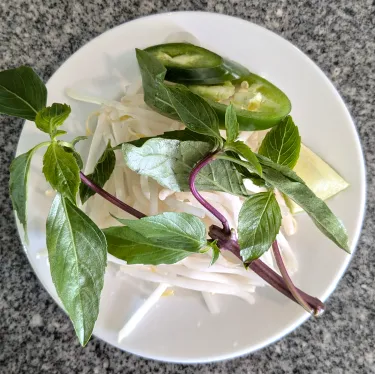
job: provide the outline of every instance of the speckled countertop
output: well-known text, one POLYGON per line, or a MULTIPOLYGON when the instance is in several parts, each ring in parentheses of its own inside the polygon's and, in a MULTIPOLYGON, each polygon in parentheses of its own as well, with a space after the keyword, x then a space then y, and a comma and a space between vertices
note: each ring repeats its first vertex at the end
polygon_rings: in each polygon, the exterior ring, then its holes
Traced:
POLYGON ((326 1, 320 0, 302 1, 270 0, 266 1, 158 0, 115 1, 39 0, 1 0, 0 5, 0 70, 25 64, 33 66, 45 80, 72 54, 88 41, 108 29, 134 18, 154 13, 178 10, 202 10, 220 12, 240 17, 254 22, 280 34, 296 45, 316 62, 334 83, 345 100, 354 118, 361 137, 367 164, 368 178, 368 212, 358 249, 345 276, 328 302, 328 311, 318 323, 312 319, 278 343, 246 357, 225 362, 194 366, 160 363, 144 359, 122 352, 95 338, 84 349, 79 346, 70 322, 39 283, 31 268, 19 242, 8 196, 8 167, 14 153, 22 125, 20 120, 1 118, 0 135, 0 223, 0 373, 152 373, 375 373, 375 252, 373 248, 375 228, 374 182, 375 174, 375 6, 374 0, 326 1))

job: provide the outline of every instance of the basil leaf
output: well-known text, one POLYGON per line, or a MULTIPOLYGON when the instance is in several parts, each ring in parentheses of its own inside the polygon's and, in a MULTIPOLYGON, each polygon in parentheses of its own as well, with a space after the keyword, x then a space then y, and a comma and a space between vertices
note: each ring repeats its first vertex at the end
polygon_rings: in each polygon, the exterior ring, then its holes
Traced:
POLYGON ((263 163, 263 177, 266 181, 268 183, 273 186, 303 208, 305 211, 311 218, 320 231, 341 248, 350 253, 348 245, 348 235, 341 221, 336 217, 323 200, 317 197, 303 181, 299 177, 299 180, 294 180, 290 178, 282 172, 263 163))
POLYGON ((219 258, 220 254, 220 250, 218 246, 217 245, 217 241, 215 240, 214 242, 208 243, 207 243, 212 250, 213 254, 211 261, 209 266, 210 266, 214 265, 219 258))
MULTIPOLYGON (((198 190, 207 191, 218 191, 227 192, 234 195, 243 196, 249 196, 243 183, 243 179, 233 164, 224 160, 215 160, 203 168, 198 175, 195 184, 198 190)), ((186 191, 191 191, 187 187, 186 191)), ((192 165, 192 168, 196 165, 192 165)))
MULTIPOLYGON (((259 186, 263 186, 265 185, 265 181, 258 174, 250 172, 247 164, 247 168, 237 163, 233 163, 237 170, 244 178, 245 179, 250 179, 255 185, 259 186)), ((236 152, 230 151, 226 151, 225 154, 231 158, 237 160, 241 160, 240 156, 236 152)))
POLYGON ((195 132, 213 137, 217 140, 220 146, 222 141, 219 131, 219 122, 216 113, 206 101, 183 86, 167 86, 163 83, 167 69, 158 61, 158 59, 148 52, 136 49, 136 54, 142 76, 142 80, 144 91, 144 97, 145 103, 155 110, 162 114, 175 119, 179 119, 191 130, 195 132))
POLYGON ((239 135, 239 124, 238 124, 236 112, 233 105, 231 104, 227 107, 225 115, 225 124, 227 139, 225 140, 229 143, 234 143, 238 137, 239 135))
POLYGON ((136 49, 136 55, 141 72, 144 95, 144 100, 146 104, 156 111, 171 118, 175 119, 179 118, 169 98, 167 89, 163 83, 166 73, 166 68, 160 63, 158 59, 148 52, 136 49))
POLYGON ((258 158, 259 162, 263 168, 268 167, 266 168, 272 169, 279 172, 285 177, 289 179, 291 181, 299 182, 304 184, 305 182, 292 170, 288 167, 280 164, 278 164, 263 156, 258 154, 256 154, 257 159, 258 158))
POLYGON ((63 146, 63 148, 65 151, 66 152, 72 154, 76 160, 78 166, 81 171, 83 168, 83 162, 81 157, 79 153, 74 149, 70 147, 63 146))
POLYGON ((76 201, 76 196, 80 182, 79 169, 76 159, 72 153, 65 151, 63 147, 56 142, 52 142, 49 146, 43 158, 43 172, 47 180, 56 191, 69 198, 74 202, 76 201))
MULTIPOLYGON (((212 144, 195 141, 182 141, 167 139, 154 138, 147 141, 139 148, 127 143, 123 144, 122 149, 124 156, 125 164, 131 169, 142 175, 151 177, 164 187, 176 191, 190 191, 189 186, 189 176, 194 166, 212 150, 212 144)), ((201 170, 196 180, 197 189, 209 191, 210 190, 228 192, 237 195, 248 195, 242 181, 242 177, 231 163, 223 160, 215 160, 201 170)))
POLYGON ((0 113, 23 118, 27 120, 34 121, 37 113, 46 106, 47 94, 47 90, 43 82, 35 72, 30 67, 22 66, 15 69, 11 69, 0 72, 0 113))
POLYGON ((53 139, 56 135, 57 127, 61 126, 71 113, 71 108, 66 104, 55 103, 51 106, 44 108, 38 112, 35 119, 35 123, 38 129, 49 134, 53 139))
POLYGON ((193 215, 185 213, 177 213, 168 212, 153 216, 145 217, 138 220, 117 219, 122 223, 151 241, 156 243, 163 242, 168 242, 168 245, 178 249, 187 250, 196 252, 206 245, 206 232, 205 227, 201 220, 193 215))
POLYGON ((216 113, 212 107, 202 98, 183 86, 172 86, 168 88, 168 93, 170 100, 182 122, 186 125, 187 128, 194 132, 212 137, 218 140, 219 144, 223 142, 219 130, 219 121, 216 113))
POLYGON ((9 185, 10 195, 12 202, 13 208, 16 212, 19 220, 23 226, 26 236, 27 228, 27 215, 26 211, 27 201, 27 184, 31 159, 35 151, 35 147, 26 153, 20 155, 13 160, 10 167, 10 180, 9 185))
POLYGON ((30 166, 31 161, 32 157, 37 149, 41 147, 49 144, 49 142, 45 142, 39 144, 27 152, 16 157, 12 162, 10 168, 10 174, 9 191, 12 202, 13 208, 16 212, 20 222, 23 226, 25 234, 25 240, 28 241, 27 238, 27 185, 30 166))
POLYGON ((248 261, 252 261, 258 258, 269 249, 276 237, 281 225, 281 214, 279 206, 272 190, 264 193, 258 193, 251 196, 246 200, 241 208, 239 215, 238 230, 238 238, 241 251, 241 255, 244 262, 248 261))
MULTIPOLYGON (((103 187, 110 177, 115 167, 116 161, 116 157, 114 152, 112 149, 110 142, 108 144, 105 150, 95 166, 93 173, 86 176, 100 187, 103 187)), ((95 192, 87 186, 85 184, 81 184, 79 189, 80 197, 82 204, 86 202, 89 198, 95 194, 95 192)))
POLYGON ((103 287, 106 264, 107 248, 105 236, 92 220, 87 216, 69 200, 58 194, 52 204, 47 220, 47 227, 46 236, 51 275, 58 295, 71 319, 80 342, 83 346, 87 343, 92 333, 99 310, 100 295, 103 287))
POLYGON ((75 137, 71 143, 73 146, 74 147, 78 142, 88 139, 88 137, 86 136, 77 136, 76 139, 75 137))
POLYGON ((153 55, 145 51, 136 48, 136 57, 141 71, 142 77, 145 80, 146 86, 151 86, 155 81, 160 82, 164 82, 165 76, 167 71, 163 64, 153 55))
POLYGON ((247 145, 241 141, 237 141, 235 142, 226 144, 225 149, 228 150, 232 151, 237 153, 243 157, 248 161, 250 167, 252 167, 251 171, 261 176, 262 174, 262 168, 259 162, 257 157, 253 151, 247 145))
MULTIPOLYGON (((83 168, 83 163, 82 159, 80 155, 75 149, 75 145, 79 142, 88 138, 87 136, 77 136, 77 137, 73 139, 69 146, 67 146, 63 145, 64 150, 69 153, 70 153, 74 156, 76 160, 80 170, 84 169, 83 168)), ((61 131, 57 129, 55 137, 59 135, 57 134, 61 131)), ((62 144, 63 142, 59 143, 62 144)))
POLYGON ((67 131, 61 130, 56 130, 55 135, 54 133, 54 138, 59 137, 57 136, 61 136, 67 134, 67 131))
POLYGON ((291 116, 288 116, 269 131, 263 140, 258 153, 272 160, 273 162, 293 168, 296 164, 298 160, 301 146, 301 139, 299 133, 298 128, 294 123, 291 116))
POLYGON ((152 241, 139 233, 126 226, 120 227, 116 227, 111 227, 103 230, 108 244, 108 252, 114 256, 125 261, 129 264, 143 264, 148 265, 173 264, 185 258, 193 253, 197 253, 200 251, 195 248, 186 247, 185 249, 177 248, 168 241, 152 241))
POLYGON ((151 137, 145 137, 132 141, 120 144, 114 147, 113 150, 117 150, 122 148, 122 144, 130 144, 139 147, 143 145, 147 140, 158 138, 164 139, 168 139, 184 141, 198 141, 202 142, 211 143, 213 148, 215 143, 211 137, 196 133, 188 129, 178 130, 166 132, 160 135, 155 136, 151 137))

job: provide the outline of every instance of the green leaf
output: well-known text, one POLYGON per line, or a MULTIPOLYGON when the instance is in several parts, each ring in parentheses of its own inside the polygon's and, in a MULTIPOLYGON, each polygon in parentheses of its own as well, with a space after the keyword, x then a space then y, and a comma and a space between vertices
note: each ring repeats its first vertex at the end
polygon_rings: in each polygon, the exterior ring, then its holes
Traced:
POLYGON ((163 82, 166 74, 166 68, 160 63, 158 59, 148 52, 136 49, 136 55, 140 69, 142 78, 142 82, 144 93, 144 100, 146 104, 156 111, 171 118, 175 119, 179 118, 169 98, 167 89, 163 82))
MULTIPOLYGON (((189 186, 189 176, 194 166, 212 150, 212 144, 198 141, 181 141, 169 139, 164 139, 154 138, 147 141, 140 147, 125 143, 122 147, 125 163, 128 167, 139 174, 148 176, 153 178, 161 185, 166 188, 176 191, 190 191, 189 186)), ((228 192, 237 195, 247 195, 241 176, 233 165, 229 162, 221 160, 216 160, 203 168, 196 179, 196 185, 199 190, 211 191, 209 190, 228 192)))
MULTIPOLYGON (((248 168, 251 165, 246 165, 246 167, 243 166, 237 163, 233 163, 237 170, 244 178, 245 179, 250 179, 255 185, 260 186, 264 186, 265 182, 258 174, 250 172, 248 168)), ((233 161, 233 159, 241 161, 241 159, 237 152, 230 151, 226 151, 225 154, 230 157, 233 161)))
POLYGON ((81 157, 79 153, 74 149, 70 147, 64 146, 63 145, 63 150, 64 148, 65 152, 72 154, 76 160, 78 166, 81 171, 83 168, 83 162, 81 157))
POLYGON ((39 144, 27 152, 16 157, 12 162, 10 168, 10 177, 9 188, 10 196, 12 201, 13 209, 16 211, 18 218, 24 229, 26 242, 27 240, 27 185, 30 165, 32 157, 37 149, 41 147, 49 144, 49 142, 45 142, 39 144))
POLYGON ((296 164, 298 160, 301 146, 301 139, 299 133, 298 128, 294 123, 291 116, 288 116, 279 123, 279 124, 271 129, 263 140, 258 153, 272 160, 273 162, 293 168, 296 164))
POLYGON ((128 264, 143 264, 148 265, 173 264, 187 257, 193 253, 199 253, 196 246, 190 248, 187 246, 183 249, 177 248, 168 241, 163 240, 157 241, 151 240, 148 238, 126 226, 118 227, 111 227, 103 230, 108 244, 108 252, 118 258, 127 261, 128 264))
POLYGON ((211 137, 196 133, 186 128, 186 129, 182 130, 178 130, 166 132, 160 135, 155 136, 151 137, 145 137, 132 141, 124 143, 119 144, 112 149, 115 150, 121 149, 123 144, 129 144, 133 145, 137 147, 140 147, 148 140, 157 138, 162 139, 167 139, 185 141, 197 141, 204 142, 212 144, 212 149, 214 148, 215 142, 211 137))
MULTIPOLYGON (((53 139, 56 135, 56 130, 57 132, 57 127, 61 126, 71 113, 71 109, 69 105, 64 104, 55 103, 51 106, 44 108, 38 112, 35 119, 35 123, 38 129, 49 134, 53 139)), ((61 135, 61 133, 57 134, 57 135, 61 135)))
MULTIPOLYGON (((75 145, 79 142, 88 138, 87 136, 77 136, 77 137, 73 139, 71 143, 63 142, 57 142, 62 145, 65 151, 72 154, 76 160, 79 168, 81 171, 83 168, 83 163, 82 159, 80 155, 75 149, 75 145)), ((57 130, 55 137, 58 136, 59 131, 61 130, 57 130)))
POLYGON ((239 135, 239 124, 238 124, 236 112, 233 105, 231 104, 227 107, 225 115, 225 124, 227 139, 225 140, 229 143, 234 143, 238 137, 239 135))
POLYGON ((170 100, 182 122, 185 124, 187 128, 194 132, 215 138, 222 145, 222 138, 219 131, 219 121, 216 113, 212 107, 202 98, 183 86, 172 86, 168 88, 168 93, 170 100))
POLYGON ((10 167, 10 195, 12 200, 13 208, 16 212, 19 220, 23 226, 26 234, 27 228, 27 215, 26 211, 27 193, 27 184, 29 172, 30 165, 32 157, 35 151, 35 147, 26 153, 20 155, 13 160, 10 167))
POLYGON ((293 181, 301 183, 305 183, 295 172, 288 167, 280 164, 278 164, 263 156, 258 154, 256 154, 257 159, 258 158, 259 162, 263 168, 268 167, 266 168, 272 169, 279 172, 291 181, 293 181))
POLYGON ((216 113, 206 101, 183 86, 168 86, 164 84, 166 69, 158 60, 158 59, 148 52, 136 49, 136 54, 142 77, 145 103, 158 112, 171 118, 180 119, 191 130, 195 132, 213 137, 217 140, 218 145, 222 145, 222 139, 219 132, 219 122, 216 113))
POLYGON ((276 237, 281 225, 281 214, 279 206, 272 190, 264 193, 258 193, 251 196, 245 201, 239 213, 238 234, 238 238, 241 251, 241 255, 244 262, 248 261, 252 261, 260 257, 269 249, 276 237))
POLYGON ((226 144, 225 149, 231 151, 238 153, 240 155, 248 161, 250 170, 260 176, 262 176, 262 168, 255 153, 244 143, 241 141, 237 141, 235 142, 226 144))
POLYGON ((61 136, 67 134, 67 131, 61 130, 56 130, 55 135, 54 133, 54 138, 59 137, 57 136, 61 136))
MULTIPOLYGON (((110 177, 115 167, 116 161, 116 157, 109 141, 105 150, 95 166, 93 173, 86 176, 100 187, 103 187, 110 177)), ((79 193, 80 191, 80 197, 82 204, 86 202, 89 198, 95 194, 95 192, 84 184, 81 183, 79 193)))
POLYGON ((47 227, 46 236, 51 275, 58 295, 62 302, 64 307, 73 323, 75 330, 80 342, 83 346, 88 342, 92 333, 99 310, 100 295, 103 287, 107 253, 107 248, 105 236, 92 220, 87 216, 69 200, 57 194, 52 204, 47 221, 47 227))
POLYGON ((11 69, 0 72, 0 112, 9 115, 26 119, 27 120, 34 121, 37 113, 46 106, 47 94, 47 90, 43 82, 35 72, 30 67, 22 66, 15 69, 11 69))
POLYGON ((164 82, 165 76, 167 71, 163 64, 155 57, 151 54, 143 50, 136 49, 136 55, 139 66, 141 71, 142 77, 145 81, 146 85, 152 85, 154 81, 164 82), (145 74, 145 76, 142 75, 145 74))
POLYGON ((336 217, 323 200, 317 197, 305 183, 298 176, 298 179, 291 179, 295 173, 289 169, 289 173, 284 173, 276 168, 271 167, 271 163, 267 160, 267 165, 261 161, 263 164, 263 178, 271 185, 287 196, 297 204, 302 207, 311 218, 317 227, 330 239, 341 248, 350 253, 348 245, 348 235, 341 221, 336 217))
POLYGON ((213 242, 207 243, 212 250, 213 254, 210 264, 210 266, 214 265, 219 258, 220 254, 220 250, 218 246, 217 245, 217 240, 216 240, 213 242))
MULTIPOLYGON (((256 185, 260 186, 264 186, 265 182, 263 178, 261 178, 258 174, 254 173, 254 167, 247 161, 242 160, 237 153, 229 150, 226 150, 224 154, 219 154, 214 157, 218 160, 223 160, 231 162, 236 168, 240 174, 242 176, 246 179, 251 179, 256 185)), ((259 155, 256 155, 258 159, 259 161, 259 155)), ((260 162, 261 166, 263 164, 260 162)))
POLYGON ((196 216, 185 213, 177 213, 168 212, 153 216, 145 217, 138 220, 117 219, 122 223, 151 241, 156 243, 163 242, 168 242, 168 245, 177 249, 193 251, 194 252, 198 251, 206 245, 206 232, 204 224, 196 216))
POLYGON ((69 198, 75 203, 76 201, 76 196, 80 182, 79 171, 79 167, 76 159, 72 153, 67 151, 60 145, 56 142, 52 142, 45 153, 43 160, 43 172, 47 180, 56 191, 69 198))
POLYGON ((85 140, 89 138, 86 136, 77 136, 76 139, 75 137, 71 143, 73 147, 79 142, 85 140))

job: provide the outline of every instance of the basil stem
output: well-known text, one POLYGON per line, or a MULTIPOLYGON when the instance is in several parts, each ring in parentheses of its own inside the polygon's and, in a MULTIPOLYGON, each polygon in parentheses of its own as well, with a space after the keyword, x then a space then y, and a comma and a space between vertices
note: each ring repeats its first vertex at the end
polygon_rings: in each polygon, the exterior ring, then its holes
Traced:
POLYGON ((273 252, 276 260, 277 265, 284 280, 289 290, 294 297, 297 302, 310 314, 314 313, 314 312, 303 298, 294 285, 288 273, 282 258, 277 241, 274 241, 272 245, 273 252))
POLYGON ((223 226, 224 232, 229 233, 231 232, 230 226, 227 220, 224 215, 223 215, 208 202, 206 201, 198 191, 195 185, 195 180, 201 169, 202 169, 212 161, 214 160, 215 153, 211 153, 201 160, 193 169, 190 174, 189 180, 189 184, 191 192, 201 205, 205 207, 209 211, 221 222, 223 226))
POLYGON ((110 194, 106 191, 90 180, 86 175, 81 172, 80 173, 80 178, 83 183, 95 192, 116 206, 134 216, 137 218, 142 218, 147 216, 125 203, 118 199, 114 196, 110 194))

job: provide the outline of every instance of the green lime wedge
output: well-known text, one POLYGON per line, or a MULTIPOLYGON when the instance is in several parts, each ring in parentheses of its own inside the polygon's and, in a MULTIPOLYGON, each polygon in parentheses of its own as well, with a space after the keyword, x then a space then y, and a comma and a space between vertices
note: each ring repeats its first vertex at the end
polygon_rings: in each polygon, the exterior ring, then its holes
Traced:
MULTIPOLYGON (((349 185, 339 174, 317 155, 304 145, 302 143, 301 147, 299 159, 294 169, 298 176, 302 178, 310 189, 321 199, 325 200, 335 195, 349 186, 349 185)), ((304 211, 301 207, 285 196, 286 202, 293 214, 304 211)))

